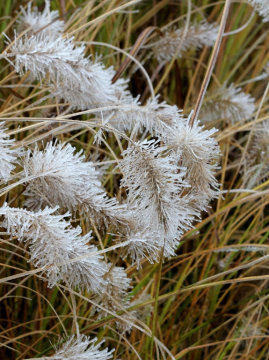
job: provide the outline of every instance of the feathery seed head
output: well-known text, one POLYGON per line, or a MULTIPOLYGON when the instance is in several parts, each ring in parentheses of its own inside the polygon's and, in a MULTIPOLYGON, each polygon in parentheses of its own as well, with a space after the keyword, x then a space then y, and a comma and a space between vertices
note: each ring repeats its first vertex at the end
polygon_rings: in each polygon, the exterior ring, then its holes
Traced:
POLYGON ((191 25, 188 29, 185 37, 182 42, 182 40, 185 30, 184 26, 178 29, 170 31, 166 31, 164 35, 160 40, 153 44, 153 54, 157 59, 159 63, 165 63, 170 61, 176 53, 178 50, 177 56, 178 58, 182 57, 184 52, 191 48, 201 48, 204 46, 212 46, 214 43, 217 37, 219 27, 215 24, 210 24, 204 21, 200 23, 191 25), (181 45, 179 52, 178 48, 181 45))
POLYGON ((11 139, 9 137, 4 131, 5 129, 2 128, 2 125, 0 125, 0 180, 8 181, 11 172, 15 167, 15 165, 14 165, 17 161, 17 156, 19 156, 20 152, 20 150, 11 148, 14 143, 15 142, 11 139))
MULTIPOLYGON (((130 287, 131 279, 127 277, 125 270, 121 267, 113 266, 112 269, 109 269, 112 265, 108 263, 108 270, 104 277, 106 279, 106 283, 103 289, 102 295, 98 298, 100 302, 98 303, 109 310, 113 310, 117 311, 122 309, 119 308, 123 306, 125 307, 128 305, 127 296, 128 290, 130 287)), ((98 308, 95 310, 100 311, 100 309, 98 308)))
MULTIPOLYGON (((159 146, 159 141, 147 140, 135 144, 124 151, 121 166, 123 173, 123 178, 121 183, 121 187, 126 187, 128 191, 128 196, 127 200, 130 206, 136 213, 135 220, 137 223, 135 233, 141 229, 150 228, 159 233, 158 239, 161 239, 160 248, 164 247, 164 256, 172 256, 176 247, 183 232, 190 227, 193 219, 194 213, 187 205, 185 201, 181 196, 184 190, 190 186, 182 179, 185 175, 185 169, 178 166, 179 158, 173 154, 168 154, 166 147, 159 146)), ((155 249, 156 239, 149 245, 155 249)), ((132 256, 140 258, 141 254, 137 252, 132 256)), ((156 258, 156 254, 154 249, 153 257, 156 258)), ((146 251, 140 250, 144 253, 146 251)))
MULTIPOLYGON (((120 82, 116 84, 112 84, 112 80, 114 72, 112 68, 105 68, 101 62, 94 62, 89 59, 84 58, 84 59, 78 62, 71 67, 70 71, 74 74, 67 80, 63 78, 58 80, 52 94, 58 97, 69 103, 74 108, 82 109, 81 110, 119 104, 119 95, 126 92, 126 82, 120 82)), ((106 116, 106 111, 104 111, 104 116, 106 116)))
POLYGON ((107 360, 112 359, 112 355, 115 349, 109 351, 106 347, 104 350, 99 350, 104 341, 99 342, 98 344, 94 345, 97 341, 97 338, 93 338, 91 341, 89 337, 80 334, 76 338, 74 335, 68 338, 62 345, 58 345, 55 349, 55 354, 48 358, 52 360, 60 360, 64 359, 69 360, 107 360))
MULTIPOLYGON (((102 294, 97 297, 98 304, 104 308, 114 312, 122 311, 127 309, 129 305, 128 293, 128 289, 131 288, 130 283, 132 279, 128 278, 124 268, 120 267, 114 266, 110 263, 110 268, 106 274, 105 278, 107 282, 103 289, 102 294)), ((128 321, 122 321, 118 318, 115 324, 120 332, 127 332, 131 330, 133 324, 129 320, 130 315, 133 315, 133 312, 127 314, 126 312, 121 315, 121 317, 128 321)), ((108 315, 109 313, 98 307, 94 307, 93 311, 98 313, 98 319, 108 315)))
POLYGON ((48 36, 52 37, 56 37, 63 33, 64 29, 64 22, 60 20, 56 20, 59 16, 58 11, 50 11, 50 0, 45 0, 45 6, 43 12, 39 12, 36 6, 32 11, 32 0, 27 5, 27 11, 21 6, 20 8, 22 13, 18 20, 19 32, 22 32, 30 27, 30 31, 34 33, 41 31, 47 33, 48 36))
POLYGON ((269 120, 267 120, 256 126, 254 138, 253 151, 254 149, 258 152, 255 153, 259 156, 259 161, 265 163, 265 164, 269 164, 269 120))
MULTIPOLYGON (((157 231, 151 231, 147 231, 135 232, 130 232, 127 236, 127 240, 131 243, 127 246, 125 258, 129 254, 132 260, 132 264, 136 264, 138 269, 141 265, 141 260, 146 259, 151 263, 158 262, 159 260, 161 251, 164 246, 164 242, 160 235, 157 231)), ((168 255, 168 251, 166 251, 168 257, 174 255, 174 250, 169 251, 170 255, 168 255)))
POLYGON ((234 84, 231 84, 228 88, 225 84, 213 93, 212 99, 204 102, 200 114, 200 119, 204 122, 208 122, 217 120, 222 119, 226 119, 233 123, 237 122, 241 120, 248 120, 253 114, 255 110, 255 99, 248 94, 241 91, 241 88, 236 88, 234 84))
POLYGON ((122 106, 120 106, 118 110, 113 112, 108 120, 112 125, 112 126, 122 131, 128 130, 133 132, 134 134, 143 132, 145 130, 150 133, 161 138, 165 137, 167 133, 172 132, 175 125, 180 121, 181 117, 180 111, 178 110, 177 106, 173 106, 169 105, 164 102, 158 103, 158 95, 154 98, 149 100, 146 105, 142 106, 138 98, 126 101, 123 98, 122 106))
POLYGON ((269 175, 269 120, 267 120, 255 126, 254 132, 254 136, 250 150, 246 160, 244 177, 246 182, 248 182, 248 187, 252 187, 263 180, 267 179, 269 175))
POLYGON ((4 215, 4 220, 1 226, 5 227, 13 236, 17 236, 19 241, 24 241, 29 244, 31 255, 30 261, 37 267, 45 267, 44 271, 47 275, 49 287, 53 286, 60 280, 65 281, 69 286, 77 288, 81 290, 89 290, 97 293, 101 291, 106 282, 103 277, 107 270, 106 264, 101 261, 101 255, 88 255, 97 252, 97 247, 86 245, 91 239, 91 233, 81 237, 81 227, 73 228, 64 218, 70 214, 60 215, 55 215, 56 208, 52 209, 46 208, 37 212, 31 212, 24 209, 11 208, 4 204, 0 209, 0 215, 4 215))
POLYGON ((18 39, 15 39, 14 44, 10 47, 9 52, 5 54, 7 60, 11 57, 15 57, 14 65, 16 72, 22 74, 29 71, 34 79, 40 80, 48 74, 51 81, 57 84, 62 83, 72 88, 73 84, 81 80, 74 69, 74 66, 78 66, 78 64, 85 66, 87 64, 87 60, 84 56, 84 46, 74 47, 73 38, 65 39, 61 37, 54 38, 46 33, 41 32, 34 35, 25 35, 18 39))
POLYGON ((31 208, 35 207, 37 204, 36 198, 40 199, 39 207, 44 207, 44 205, 57 206, 68 209, 69 211, 78 210, 84 214, 88 215, 97 223, 103 222, 108 226, 110 222, 117 223, 125 221, 125 207, 118 204, 115 198, 108 198, 99 179, 99 174, 91 162, 86 162, 82 152, 74 153, 75 149, 69 144, 57 144, 55 145, 51 142, 46 145, 44 151, 39 151, 37 147, 32 151, 28 151, 22 163, 24 170, 22 177, 34 176, 36 178, 29 182, 26 194, 28 198, 26 205, 31 208))
POLYGON ((208 202, 219 194, 218 190, 219 186, 215 178, 215 172, 218 167, 218 161, 220 154, 220 150, 216 141, 212 136, 217 130, 215 129, 205 130, 204 126, 200 126, 199 121, 194 122, 192 127, 189 123, 190 117, 179 124, 176 130, 170 138, 168 138, 168 142, 175 153, 181 155, 180 159, 181 163, 186 169, 186 179, 191 186, 190 194, 196 194, 196 207, 201 210, 205 208, 208 202))
MULTIPOLYGON (((15 40, 8 52, 4 54, 7 61, 13 64, 16 71, 21 74, 30 71, 31 78, 41 81, 47 74, 52 96, 62 99, 74 108, 85 109, 96 108, 114 105, 119 105, 123 100, 126 101, 132 98, 127 90, 127 81, 121 79, 112 85, 112 79, 115 73, 112 67, 107 68, 99 61, 92 62, 91 59, 84 56, 85 46, 74 46, 73 38, 54 37, 49 33, 42 31, 32 35, 25 35, 15 40), (14 63, 9 59, 14 58, 14 63)), ((110 112, 104 111, 104 117, 108 116, 110 112)))
POLYGON ((269 20, 269 4, 268 0, 249 0, 249 2, 253 5, 255 9, 259 14, 259 15, 263 17, 263 22, 268 22, 269 20))

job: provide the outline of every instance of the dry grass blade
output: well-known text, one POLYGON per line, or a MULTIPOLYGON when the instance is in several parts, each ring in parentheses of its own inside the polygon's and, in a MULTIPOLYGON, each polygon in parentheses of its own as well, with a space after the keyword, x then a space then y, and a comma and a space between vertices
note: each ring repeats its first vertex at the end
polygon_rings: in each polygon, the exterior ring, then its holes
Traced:
POLYGON ((269 348, 268 336, 269 194, 268 50, 269 38, 267 4, 265 0, 230 1, 187 0, 182 2, 128 0, 72 0, 23 2, 7 0, 0 7, 2 23, 0 86, 0 324, 0 359, 39 359, 142 360, 230 360, 267 359, 269 348))

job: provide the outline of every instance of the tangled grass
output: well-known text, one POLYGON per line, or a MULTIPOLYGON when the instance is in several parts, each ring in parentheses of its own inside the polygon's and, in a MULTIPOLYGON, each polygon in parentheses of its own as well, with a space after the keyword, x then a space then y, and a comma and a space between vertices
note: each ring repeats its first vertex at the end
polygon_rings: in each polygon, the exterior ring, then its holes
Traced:
POLYGON ((243 2, 197 0, 176 2, 165 0, 36 1, 29 3, 9 0, 0 5, 1 29, 0 138, 1 304, 0 359, 145 359, 213 359, 268 359, 268 270, 269 250, 268 239, 269 105, 268 100, 269 54, 268 3, 264 0, 243 2))

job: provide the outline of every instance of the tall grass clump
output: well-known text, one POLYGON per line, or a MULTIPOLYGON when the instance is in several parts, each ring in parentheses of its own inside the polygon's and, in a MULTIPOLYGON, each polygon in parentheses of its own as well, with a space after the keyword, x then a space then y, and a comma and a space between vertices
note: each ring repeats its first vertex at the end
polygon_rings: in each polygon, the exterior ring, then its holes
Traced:
POLYGON ((120 359, 230 359, 266 359, 268 355, 268 263, 269 259, 268 226, 269 125, 268 82, 269 6, 266 0, 230 1, 187 0, 179 2, 128 0, 52 1, 7 1, 1 5, 0 162, 1 284, 1 359, 82 359, 97 360, 120 359))

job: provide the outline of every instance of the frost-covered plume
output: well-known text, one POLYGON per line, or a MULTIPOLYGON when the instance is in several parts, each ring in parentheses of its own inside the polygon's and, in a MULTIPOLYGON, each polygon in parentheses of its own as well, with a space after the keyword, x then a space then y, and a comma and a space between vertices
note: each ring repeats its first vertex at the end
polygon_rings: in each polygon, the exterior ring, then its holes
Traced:
POLYGON ((5 180, 3 181, 8 181, 11 172, 15 167, 15 165, 14 165, 17 161, 17 157, 19 154, 19 150, 13 149, 11 148, 14 144, 14 140, 10 139, 8 135, 4 132, 4 130, 0 124, 0 181, 5 180))
MULTIPOLYGON (((134 229, 127 233, 126 237, 129 242, 127 246, 124 250, 123 257, 129 255, 132 260, 132 263, 137 265, 137 268, 139 268, 143 259, 147 259, 151 263, 158 262, 160 258, 160 253, 163 246, 163 239, 158 231, 158 230, 143 229, 143 222, 137 213, 137 218, 134 222, 134 224, 139 223, 138 229, 134 229), (139 226, 142 229, 139 232, 139 226)), ((172 248, 166 251, 168 253, 174 253, 172 248)), ((167 249, 169 245, 170 244, 166 244, 167 249)))
POLYGON ((68 102, 73 108, 86 109, 117 105, 122 102, 122 98, 129 100, 130 95, 126 88, 126 81, 120 80, 116 83, 112 85, 112 79, 115 73, 112 67, 106 69, 100 61, 93 62, 91 59, 84 56, 85 46, 74 46, 73 38, 65 39, 61 37, 55 38, 43 32, 30 36, 26 35, 15 40, 13 45, 9 47, 9 52, 4 53, 5 58, 12 63, 16 71, 21 74, 30 71, 31 77, 40 81, 47 75, 52 94, 68 102), (14 64, 10 61, 14 58, 14 64))
POLYGON ((46 145, 44 151, 39 151, 37 147, 32 151, 29 150, 22 161, 23 170, 22 178, 35 177, 34 179, 29 181, 26 194, 28 197, 26 204, 30 209, 37 209, 42 208, 46 205, 57 206, 73 211, 79 210, 83 214, 90 216, 99 226, 104 222, 107 226, 112 222, 116 224, 120 222, 124 222, 125 210, 124 206, 120 206, 115 198, 108 198, 99 179, 99 174, 91 162, 85 162, 85 158, 82 151, 75 153, 75 149, 69 144, 54 144, 51 142, 46 145))
POLYGON ((47 275, 49 288, 53 286, 59 281, 62 280, 70 286, 83 290, 88 290, 97 293, 101 292, 106 282, 103 276, 106 272, 107 268, 100 255, 89 255, 98 251, 96 247, 87 245, 91 238, 91 233, 81 237, 81 229, 79 226, 75 228, 71 227, 70 223, 65 220, 65 216, 69 216, 69 214, 59 215, 54 214, 57 209, 46 208, 37 212, 31 212, 24 209, 12 208, 4 204, 0 209, 0 214, 4 219, 1 224, 12 236, 16 236, 19 241, 24 241, 29 247, 31 256, 30 261, 37 267, 46 267, 43 271, 47 275))
POLYGON ((84 46, 74 47, 73 38, 65 39, 61 37, 54 38, 43 32, 41 32, 34 35, 26 35, 14 40, 14 43, 10 46, 9 51, 4 53, 6 59, 15 58, 14 65, 16 72, 23 74, 29 70, 33 78, 41 80, 48 74, 51 81, 57 83, 64 81, 67 86, 72 86, 73 83, 79 81, 78 77, 73 68, 73 66, 84 60, 84 46))
POLYGON ((108 121, 114 127, 125 132, 125 130, 131 131, 135 134, 146 130, 151 134, 161 137, 165 137, 167 133, 173 131, 173 127, 179 122, 182 117, 177 107, 169 105, 164 102, 159 102, 157 96, 153 99, 148 100, 147 104, 143 105, 142 106, 138 98, 134 99, 128 103, 124 101, 117 111, 115 111, 109 116, 108 121))
POLYGON ((190 117, 179 124, 173 135, 168 139, 168 143, 175 154, 178 154, 178 158, 182 166, 186 168, 186 180, 191 185, 189 193, 193 198, 193 202, 196 208, 204 210, 210 200, 219 195, 219 185, 215 178, 215 173, 218 168, 218 162, 220 155, 220 150, 217 141, 212 136, 217 130, 215 129, 205 130, 204 127, 199 125, 199 121, 194 122, 193 126, 189 125, 190 117))
POLYGON ((194 24, 189 27, 186 35, 182 41, 183 36, 185 31, 185 27, 174 29, 171 31, 166 31, 164 35, 157 41, 153 44, 152 48, 154 56, 156 57, 159 63, 165 63, 170 61, 176 53, 180 45, 179 53, 178 51, 177 56, 178 58, 182 57, 183 53, 191 48, 201 48, 204 46, 212 46, 214 43, 217 37, 219 26, 215 24, 210 24, 204 21, 198 24, 194 24))
MULTIPOLYGON (((106 280, 106 285, 104 286, 102 294, 97 297, 96 301, 104 308, 110 311, 117 312, 126 310, 130 304, 128 297, 128 291, 131 287, 131 279, 127 275, 124 268, 107 264, 110 268, 104 277, 106 280)), ((117 320, 116 324, 118 328, 122 331, 129 331, 132 326, 130 322, 123 321, 117 320)), ((101 318, 110 314, 97 307, 93 309, 99 313, 98 318, 101 318)), ((129 315, 125 312, 120 316, 127 320, 128 319, 128 315, 133 316, 133 311, 129 315)))
POLYGON ((246 160, 244 177, 245 183, 248 182, 247 187, 252 187, 269 177, 269 120, 267 120, 257 125, 254 130, 254 135, 250 150, 246 160))
POLYGON ((254 6, 255 10, 263 17, 263 22, 268 22, 269 20, 269 4, 268 0, 248 0, 250 4, 254 6))
MULTIPOLYGON (((113 85, 112 80, 115 73, 113 67, 105 68, 103 63, 97 60, 93 61, 89 58, 83 58, 71 67, 75 75, 70 83, 67 82, 63 79, 57 83, 53 92, 54 96, 62 99, 74 108, 82 110, 101 107, 105 108, 111 106, 118 106, 125 102, 129 102, 132 98, 130 94, 127 90, 127 81, 120 79, 113 85)), ((95 112, 102 118, 105 118, 113 112, 113 110, 105 110, 95 112)))
POLYGON ((103 350, 99 350, 104 341, 102 341, 95 345, 96 342, 98 341, 96 337, 90 340, 90 338, 84 335, 79 334, 77 337, 73 335, 66 340, 62 345, 60 345, 55 348, 55 354, 49 357, 46 357, 46 359, 57 360, 107 360, 112 359, 113 355, 114 349, 109 351, 107 347, 103 350))
MULTIPOLYGON (((167 153, 167 148, 159 146, 159 141, 148 140, 130 145, 124 152, 121 164, 123 175, 121 187, 126 187, 128 191, 128 203, 130 207, 135 209, 136 215, 135 222, 137 225, 135 232, 141 233, 141 229, 152 228, 153 247, 156 246, 155 232, 159 232, 159 249, 164 248, 164 256, 172 256, 176 247, 184 230, 189 228, 193 219, 193 212, 187 205, 186 201, 180 197, 183 192, 188 186, 183 180, 185 173, 183 169, 179 167, 176 157, 167 153)), ((137 254, 138 258, 141 255, 137 254)))
POLYGON ((32 0, 27 5, 26 11, 21 5, 21 14, 18 19, 18 27, 19 33, 28 29, 33 33, 41 31, 47 34, 50 38, 56 37, 62 34, 64 30, 64 22, 61 20, 56 20, 59 16, 58 11, 50 11, 50 0, 45 0, 45 6, 43 11, 41 12, 38 11, 37 7, 32 8, 32 0))
POLYGON ((100 111, 96 110, 98 117, 106 122, 116 114, 120 114, 120 121, 122 121, 123 114, 116 110, 120 106, 124 104, 133 104, 135 101, 130 93, 127 89, 127 81, 123 79, 119 79, 116 83, 111 83, 115 73, 113 67, 106 68, 103 63, 98 60, 92 61, 89 57, 85 57, 85 45, 75 46, 72 38, 55 37, 42 31, 31 35, 27 34, 15 40, 9 48, 8 52, 4 52, 3 55, 14 67, 16 71, 22 75, 29 71, 31 79, 35 79, 41 81, 45 79, 52 96, 63 100, 73 108, 81 110, 89 109, 102 108, 100 111))
POLYGON ((241 120, 248 120, 253 114, 255 110, 255 99, 248 94, 242 92, 241 88, 236 88, 234 84, 231 84, 228 88, 225 84, 217 90, 209 94, 209 99, 204 101, 200 114, 200 118, 202 122, 209 122, 213 121, 226 119, 233 123, 237 122, 241 120))
POLYGON ((119 267, 108 264, 112 268, 106 273, 105 278, 107 281, 103 297, 102 298, 103 304, 106 304, 109 309, 110 305, 113 309, 119 309, 117 303, 124 303, 122 302, 128 303, 126 299, 128 291, 131 287, 130 282, 131 284, 131 279, 127 275, 123 267, 119 267))
MULTIPOLYGON (((151 314, 153 311, 153 305, 152 303, 141 306, 139 306, 136 310, 135 314, 136 318, 140 321, 142 321, 145 323, 147 319, 151 314)), ((132 306, 147 302, 147 301, 151 299, 151 295, 146 291, 148 290, 144 290, 143 292, 136 297, 136 299, 131 302, 131 304, 132 306)))

